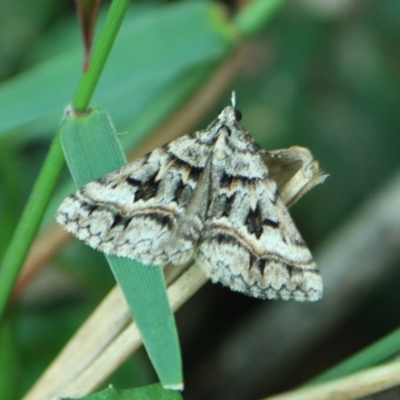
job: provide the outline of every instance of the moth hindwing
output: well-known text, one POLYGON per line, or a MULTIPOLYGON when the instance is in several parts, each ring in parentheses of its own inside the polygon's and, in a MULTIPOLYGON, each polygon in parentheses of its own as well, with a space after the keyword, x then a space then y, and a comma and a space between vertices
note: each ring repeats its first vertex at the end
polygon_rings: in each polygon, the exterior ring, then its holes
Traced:
POLYGON ((63 201, 56 214, 56 219, 66 230, 92 247, 107 254, 136 259, 146 265, 183 265, 193 260, 213 282, 219 282, 234 290, 259 298, 311 301, 319 300, 322 295, 322 280, 311 254, 295 226, 284 203, 292 204, 306 191, 324 179, 309 151, 299 147, 271 152, 260 151, 249 134, 239 123, 240 114, 233 106, 227 106, 206 129, 180 138, 155 150, 141 158, 82 187, 63 201))

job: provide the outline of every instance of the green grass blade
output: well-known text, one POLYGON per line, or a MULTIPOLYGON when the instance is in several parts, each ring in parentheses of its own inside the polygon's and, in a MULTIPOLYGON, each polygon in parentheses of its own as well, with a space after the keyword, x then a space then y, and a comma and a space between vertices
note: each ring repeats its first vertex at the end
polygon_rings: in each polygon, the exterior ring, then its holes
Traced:
POLYGON ((319 383, 338 378, 374 366, 395 356, 400 353, 400 329, 398 329, 365 349, 350 357, 336 366, 321 374, 306 383, 308 384, 306 385, 319 383))
MULTIPOLYGON (((182 400, 182 397, 180 393, 169 391, 162 388, 158 383, 154 385, 150 385, 133 389, 122 390, 112 387, 112 386, 102 391, 77 399, 76 398, 73 400, 182 400)), ((63 398, 59 400, 72 400, 74 399, 68 398, 63 398)))
POLYGON ((182 389, 182 378, 181 374, 182 366, 178 337, 173 316, 171 312, 161 267, 146 267, 136 261, 123 259, 115 257, 107 257, 116 278, 126 297, 128 304, 134 315, 136 323, 142 335, 143 342, 148 352, 150 358, 164 387, 175 389, 182 389))
MULTIPOLYGON (((113 257, 107 257, 111 268, 117 280, 120 284, 140 330, 144 344, 160 380, 164 387, 177 388, 182 388, 182 370, 179 343, 173 315, 168 302, 162 270, 157 267, 145 267, 131 260, 113 257)), ((113 127, 107 113, 100 110, 93 110, 87 116, 75 117, 71 116, 66 118, 62 125, 62 142, 67 162, 75 182, 78 187, 111 171, 125 164, 125 158, 113 127)))
POLYGON ((247 3, 245 7, 234 17, 234 24, 243 37, 249 37, 260 31, 266 24, 266 23, 286 1, 287 0, 255 0, 247 3))

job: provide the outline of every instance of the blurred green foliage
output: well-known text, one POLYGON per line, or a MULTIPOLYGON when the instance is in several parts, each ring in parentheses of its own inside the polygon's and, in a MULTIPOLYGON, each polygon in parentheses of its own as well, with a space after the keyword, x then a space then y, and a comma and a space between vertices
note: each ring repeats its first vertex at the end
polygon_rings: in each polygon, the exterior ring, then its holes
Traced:
MULTIPOLYGON (((324 185, 315 189, 292 210, 297 224, 312 249, 316 247, 396 172, 399 164, 400 132, 400 60, 398 47, 400 32, 400 7, 398 1, 390 0, 338 3, 330 9, 310 0, 288 2, 253 43, 246 66, 231 88, 237 91, 238 107, 243 113, 243 124, 262 147, 269 149, 300 145, 310 148, 322 167, 330 176, 324 185)), ((79 33, 72 3, 41 0, 37 2, 3 0, 0 4, 0 105, 1 125, 0 146, 0 218, 2 225, 0 240, 0 255, 4 252, 61 117, 63 108, 70 100, 79 78, 82 52, 79 33), (49 69, 31 87, 33 98, 28 102, 11 88, 19 81, 25 90, 24 80, 44 66, 49 69), (49 87, 46 81, 57 68, 63 68, 68 77, 61 75, 59 88, 49 87)), ((0 356, 0 375, 15 383, 18 376, 18 386, 0 386, 1 399, 19 398, 32 384, 98 302, 115 283, 102 257, 79 243, 73 243, 67 247, 48 269, 52 272, 39 278, 21 298, 8 335, 0 337, 0 341, 16 351, 0 356)), ((178 74, 175 62, 185 64, 191 55, 194 61, 202 46, 198 43, 180 59, 160 62, 137 94, 135 90, 138 81, 112 88, 113 74, 124 74, 129 83, 129 62, 135 62, 134 54, 125 52, 126 62, 119 64, 111 58, 106 75, 101 82, 93 103, 109 110, 119 132, 134 131, 142 122, 131 118, 131 114, 140 114, 147 105, 137 106, 136 98, 148 95, 145 84, 152 84, 156 79, 165 81, 165 94, 170 90, 191 92, 196 85, 195 80, 189 88, 174 88, 174 80, 178 74)), ((142 385, 156 380, 143 352, 138 353, 109 381, 124 387, 142 385)), ((378 335, 382 332, 375 326, 382 324, 388 331, 400 322, 393 317, 400 308, 392 300, 385 302, 384 295, 377 294, 367 311, 360 310, 378 335), (390 312, 381 313, 375 299, 391 305, 390 312)), ((134 4, 120 37, 135 27, 135 19, 166 4, 154 1, 134 4)), ((217 49, 204 49, 211 57, 203 59, 204 65, 193 64, 207 75, 220 55, 217 49)), ((156 40, 149 52, 159 52, 161 60, 170 53, 156 40)), ((192 301, 213 307, 199 293, 192 301)), ((231 306, 222 293, 219 304, 221 308, 231 306)), ((197 367, 188 354, 187 368, 193 370, 197 367)), ((205 120, 202 127, 215 117, 218 108, 205 120)), ((225 106, 231 97, 228 92, 219 106, 225 106)), ((130 146, 138 142, 128 136, 126 140, 130 146)), ((236 313, 239 320, 249 309, 236 313)), ((190 326, 181 326, 182 332, 190 332, 190 326)), ((225 334, 222 326, 216 336, 225 334)), ((186 31, 181 33, 182 37, 189 35, 186 31)), ((196 347, 198 341, 187 347, 196 347)))

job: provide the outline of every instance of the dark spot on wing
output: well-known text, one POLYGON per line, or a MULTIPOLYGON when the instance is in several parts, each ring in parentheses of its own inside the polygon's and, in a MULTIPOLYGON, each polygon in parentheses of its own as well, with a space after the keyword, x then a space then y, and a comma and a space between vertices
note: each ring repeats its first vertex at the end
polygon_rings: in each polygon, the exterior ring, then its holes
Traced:
POLYGON ((119 213, 114 216, 114 220, 110 228, 111 229, 115 228, 118 225, 123 221, 123 218, 119 213))
POLYGON ((190 169, 191 165, 183 160, 174 155, 171 154, 171 158, 173 158, 173 167, 174 167, 179 170, 185 170, 190 169))
POLYGON ((236 192, 231 196, 229 197, 225 197, 225 203, 224 201, 222 216, 229 217, 229 216, 231 212, 234 200, 235 200, 236 192))
POLYGON ((222 188, 230 188, 233 182, 235 181, 239 181, 243 183, 244 184, 248 183, 248 184, 252 183, 257 182, 261 179, 257 177, 253 178, 250 178, 246 176, 240 175, 230 175, 224 172, 221 177, 220 180, 219 186, 222 188))
POLYGON ((83 205, 86 210, 88 210, 88 215, 90 216, 93 212, 99 208, 99 206, 94 204, 86 203, 83 204, 83 205))
POLYGON ((255 267, 260 271, 263 276, 264 272, 264 271, 267 264, 267 259, 263 258, 256 257, 255 255, 251 254, 250 255, 250 259, 249 268, 251 269, 255 267))
POLYGON ((110 229, 112 229, 119 225, 123 225, 123 226, 125 230, 133 218, 131 217, 124 217, 120 214, 118 213, 114 215, 114 220, 111 226, 110 225, 110 229))
POLYGON ((267 218, 262 221, 263 226, 264 225, 269 226, 276 229, 277 228, 279 227, 279 221, 275 221, 267 218))
POLYGON ((221 176, 220 183, 220 187, 223 188, 229 188, 231 185, 233 180, 233 176, 225 173, 221 176))
POLYGON ((133 177, 129 177, 126 179, 127 183, 133 186, 137 187, 134 197, 134 202, 141 200, 148 200, 156 196, 159 186, 160 180, 156 180, 157 172, 156 172, 147 179, 147 180, 143 182, 133 177))
POLYGON ((263 229, 266 225, 275 229, 279 227, 279 222, 268 218, 263 219, 260 208, 258 202, 255 210, 250 209, 246 219, 245 224, 249 233, 255 235, 259 239, 263 232, 263 229))
POLYGON ((306 248, 307 246, 304 241, 303 241, 299 239, 295 240, 292 243, 297 246, 299 247, 303 247, 306 248))
POLYGON ((276 204, 277 200, 280 196, 280 193, 278 188, 276 187, 275 191, 271 200, 272 203, 275 204, 276 204))
POLYGON ((133 186, 139 186, 143 183, 141 181, 132 177, 128 177, 126 180, 127 183, 133 186))
POLYGON ((263 223, 260 209, 258 203, 254 211, 250 207, 250 209, 248 214, 246 218, 245 224, 248 232, 251 234, 253 234, 259 239, 262 234, 263 230, 263 223))
POLYGON ((154 212, 155 213, 146 213, 141 215, 145 218, 146 218, 150 219, 163 227, 167 226, 171 231, 173 227, 173 223, 172 220, 169 216, 154 212))
POLYGON ((184 190, 186 186, 182 181, 183 180, 179 180, 178 184, 176 186, 172 200, 173 201, 177 202, 180 198, 181 197, 184 190))
POLYGON ((191 166, 190 169, 189 175, 189 179, 192 180, 196 182, 199 180, 201 174, 204 169, 204 168, 197 167, 191 166))

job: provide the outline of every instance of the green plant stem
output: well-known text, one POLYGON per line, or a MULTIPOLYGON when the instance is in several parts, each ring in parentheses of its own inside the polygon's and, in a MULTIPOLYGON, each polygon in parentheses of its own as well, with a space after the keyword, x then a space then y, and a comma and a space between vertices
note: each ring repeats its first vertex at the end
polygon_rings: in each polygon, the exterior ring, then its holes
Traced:
POLYGON ((131 0, 115 0, 111 2, 110 9, 101 32, 93 49, 91 59, 89 62, 89 70, 83 74, 72 103, 73 108, 80 112, 84 112, 87 108, 94 91, 96 87, 117 35, 131 0))
MULTIPOLYGON (((4 258, 0 267, 0 321, 2 317, 13 288, 33 240, 37 232, 64 165, 64 159, 60 141, 60 136, 58 132, 53 142, 36 182, 4 258)), ((75 109, 82 112, 86 110, 88 106, 109 54, 131 0, 114 0, 111 4, 109 12, 102 31, 93 49, 93 54, 89 70, 83 76, 78 86, 72 104, 75 109)))
POLYGON ((46 210, 64 165, 64 159, 59 135, 57 135, 54 140, 35 184, 10 244, 6 252, 0 268, 0 320, 4 312, 7 302, 33 240, 39 228, 41 221, 46 210))
POLYGON ((235 16, 233 22, 242 37, 249 37, 260 31, 260 30, 266 26, 266 23, 286 1, 287 0, 254 0, 248 2, 246 6, 235 16))

